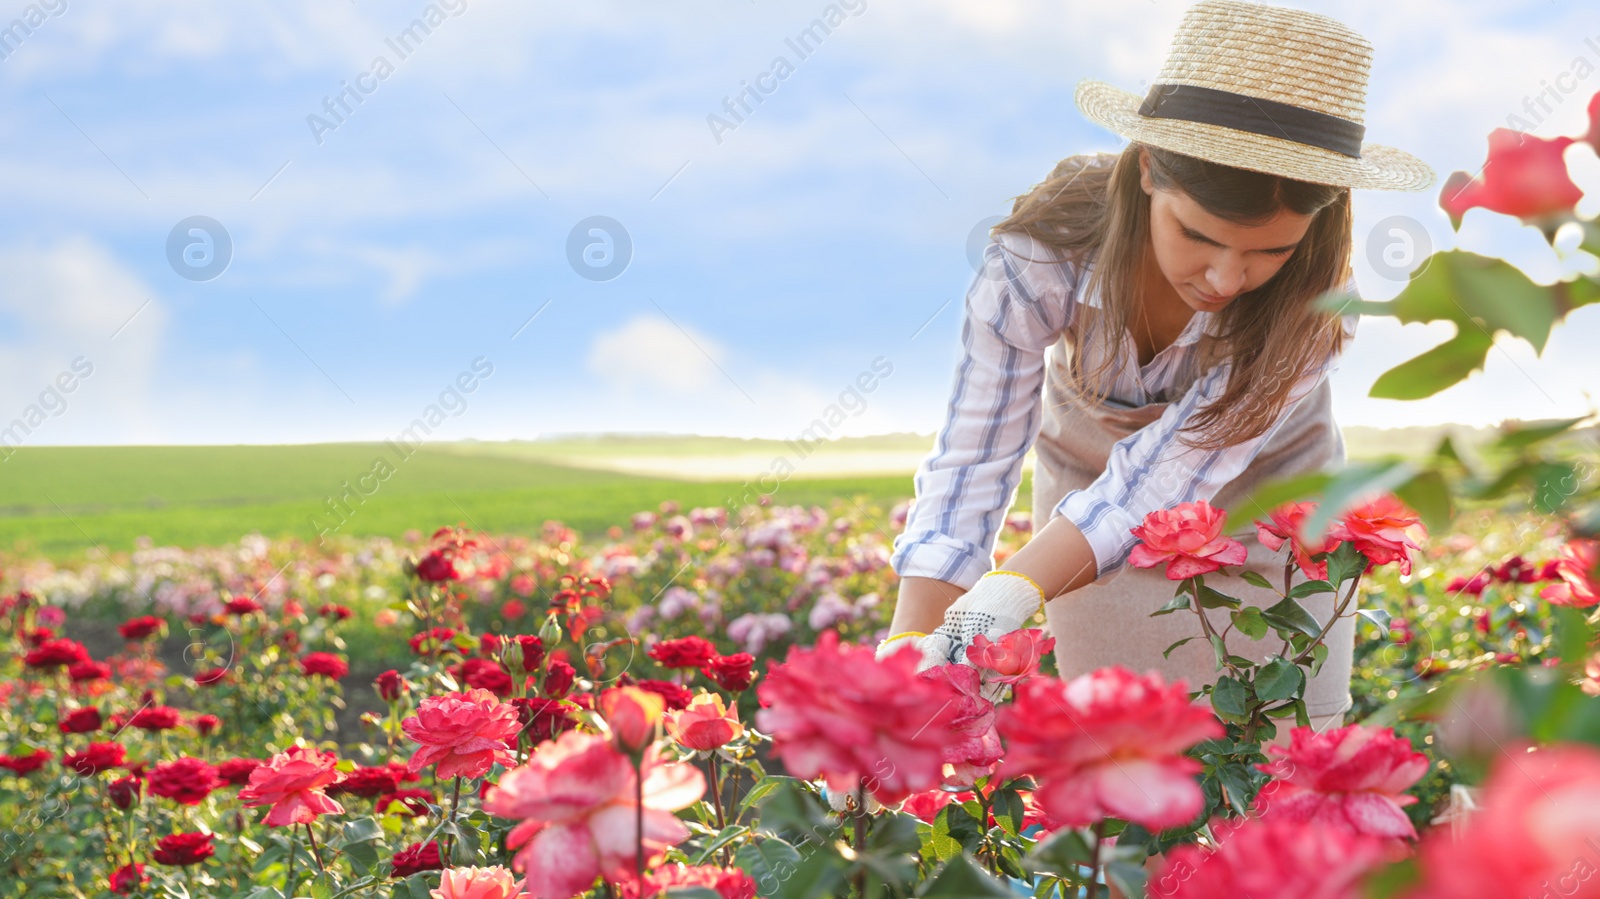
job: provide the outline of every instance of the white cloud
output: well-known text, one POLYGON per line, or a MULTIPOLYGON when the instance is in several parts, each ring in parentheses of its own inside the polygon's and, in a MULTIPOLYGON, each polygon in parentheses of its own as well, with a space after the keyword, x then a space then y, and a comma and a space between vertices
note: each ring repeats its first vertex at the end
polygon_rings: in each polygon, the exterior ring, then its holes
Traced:
POLYGON ((631 393, 640 391, 695 394, 708 390, 716 382, 725 380, 717 360, 726 360, 726 353, 720 343, 694 328, 677 324, 661 315, 643 314, 629 319, 614 329, 600 333, 592 341, 585 363, 589 372, 618 390, 631 393))

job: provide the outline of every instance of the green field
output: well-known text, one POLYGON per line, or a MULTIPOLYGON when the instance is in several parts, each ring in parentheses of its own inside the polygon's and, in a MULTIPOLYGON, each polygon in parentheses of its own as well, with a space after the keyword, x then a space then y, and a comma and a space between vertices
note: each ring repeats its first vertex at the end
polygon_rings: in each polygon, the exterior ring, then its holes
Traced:
MULTIPOLYGON (((793 475, 759 482, 778 456, 796 457, 793 446, 782 441, 647 435, 596 436, 555 440, 427 444, 404 460, 385 445, 356 443, 262 446, 27 447, 0 461, 0 549, 69 560, 95 547, 124 552, 142 535, 161 545, 215 545, 231 542, 249 533, 316 540, 322 527, 344 535, 400 537, 407 529, 431 530, 443 524, 460 523, 490 532, 535 534, 553 518, 593 538, 668 499, 692 506, 742 506, 769 490, 777 504, 825 504, 839 496, 885 509, 913 494, 911 476, 919 459, 932 445, 933 435, 897 434, 833 441, 797 463, 793 475), (347 495, 348 512, 330 513, 326 501, 360 485, 370 496, 347 495), (372 475, 379 457, 393 466, 386 478, 372 475)), ((1430 434, 1349 429, 1351 456, 1425 448, 1437 437, 1430 434)), ((1025 472, 1015 508, 1031 507, 1031 475, 1025 472)))

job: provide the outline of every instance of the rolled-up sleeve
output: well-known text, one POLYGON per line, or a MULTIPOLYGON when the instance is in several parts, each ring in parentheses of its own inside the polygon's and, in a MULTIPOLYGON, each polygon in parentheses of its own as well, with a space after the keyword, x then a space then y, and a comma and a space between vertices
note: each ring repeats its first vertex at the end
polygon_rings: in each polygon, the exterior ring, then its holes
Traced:
POLYGON ((1023 458, 1038 435, 1045 350, 1071 322, 1078 272, 1075 266, 1057 264, 1051 249, 1028 236, 1006 232, 986 246, 983 265, 966 293, 961 331, 961 353, 943 423, 930 453, 921 462, 914 477, 915 498, 904 531, 894 539, 890 562, 897 575, 935 578, 969 589, 994 566, 993 551, 1005 514, 1017 495, 1023 458))
MULTIPOLYGON (((1180 445, 1178 431, 1203 403, 1213 402, 1225 389, 1230 363, 1219 363, 1195 381, 1181 399, 1169 405, 1160 418, 1117 442, 1110 453, 1106 469, 1088 487, 1067 492, 1054 511, 1077 525, 1092 549, 1097 563, 1097 583, 1103 583, 1125 569, 1128 555, 1139 540, 1130 532, 1149 512, 1203 499, 1210 501, 1221 488, 1243 472, 1306 396, 1338 368, 1339 354, 1330 354, 1319 367, 1301 377, 1295 384, 1280 415, 1263 434, 1230 447, 1207 451, 1180 445)), ((1353 338, 1359 314, 1348 313, 1341 316, 1346 338, 1353 338)))

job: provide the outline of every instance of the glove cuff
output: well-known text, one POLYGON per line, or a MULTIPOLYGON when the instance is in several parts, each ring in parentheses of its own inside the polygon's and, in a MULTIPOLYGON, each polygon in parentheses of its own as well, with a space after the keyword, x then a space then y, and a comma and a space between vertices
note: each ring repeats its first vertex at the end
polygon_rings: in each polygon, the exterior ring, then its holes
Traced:
POLYGON ((996 569, 981 576, 979 581, 990 580, 990 584, 985 585, 985 604, 992 602, 1013 613, 1025 624, 1037 614, 1045 610, 1046 602, 1045 591, 1031 578, 1019 572, 996 569))

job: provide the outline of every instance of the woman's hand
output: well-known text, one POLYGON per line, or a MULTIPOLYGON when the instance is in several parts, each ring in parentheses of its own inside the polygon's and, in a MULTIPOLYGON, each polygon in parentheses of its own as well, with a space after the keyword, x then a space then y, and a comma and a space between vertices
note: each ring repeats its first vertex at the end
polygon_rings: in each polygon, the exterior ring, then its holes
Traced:
POLYGON ((889 654, 902 650, 907 642, 914 642, 921 655, 917 670, 922 671, 941 664, 971 664, 965 651, 979 633, 995 642, 1007 634, 1025 627, 1032 617, 1044 608, 1045 596, 1043 589, 1027 576, 1014 571, 996 570, 985 574, 974 587, 947 609, 943 623, 930 634, 923 635, 913 632, 894 635, 879 644, 876 656, 880 660, 889 654))

